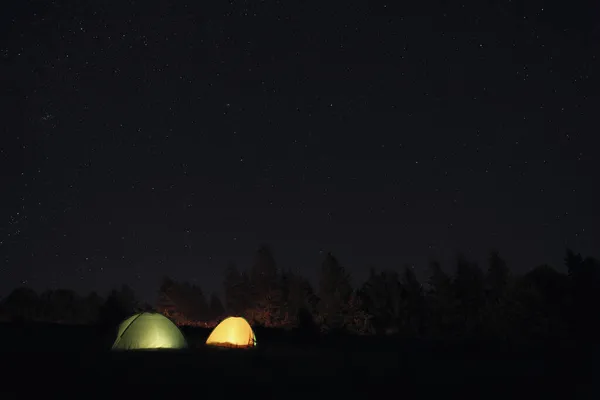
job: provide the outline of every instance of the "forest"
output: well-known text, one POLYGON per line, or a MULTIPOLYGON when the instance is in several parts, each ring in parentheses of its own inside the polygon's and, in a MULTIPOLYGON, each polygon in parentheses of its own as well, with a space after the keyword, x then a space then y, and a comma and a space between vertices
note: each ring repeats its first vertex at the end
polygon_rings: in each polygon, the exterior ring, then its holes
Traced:
POLYGON ((294 330, 310 333, 338 333, 368 335, 395 335, 408 338, 452 339, 482 338, 524 340, 557 339, 591 339, 598 333, 599 319, 596 307, 600 302, 600 262, 595 258, 583 256, 567 249, 564 261, 567 272, 563 273, 548 265, 540 265, 521 275, 514 274, 497 250, 490 252, 487 265, 482 268, 462 255, 458 255, 450 274, 437 262, 430 263, 428 280, 419 282, 410 266, 401 271, 371 269, 368 280, 353 288, 351 276, 332 254, 327 254, 322 262, 319 279, 314 287, 306 278, 278 267, 269 247, 265 245, 259 248, 250 269, 242 270, 232 264, 227 267, 223 283, 224 295, 222 301, 215 293, 207 296, 199 286, 165 277, 160 284, 157 305, 139 303, 133 290, 127 285, 114 289, 105 297, 92 293, 82 296, 69 289, 49 290, 39 294, 27 287, 18 287, 0 301, 0 319, 17 322, 37 321, 70 324, 115 324, 135 312, 149 310, 161 312, 181 326, 214 326, 225 317, 232 315, 244 316, 253 326, 294 330))

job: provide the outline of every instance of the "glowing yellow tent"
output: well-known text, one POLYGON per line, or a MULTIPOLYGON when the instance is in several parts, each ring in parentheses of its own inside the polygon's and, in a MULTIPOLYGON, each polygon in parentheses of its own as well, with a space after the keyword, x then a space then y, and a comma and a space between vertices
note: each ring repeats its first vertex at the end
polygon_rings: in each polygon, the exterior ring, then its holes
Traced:
POLYGON ((205 344, 209 345, 223 347, 227 347, 246 348, 256 346, 256 337, 252 329, 246 320, 241 317, 229 317, 216 326, 208 338, 205 344))
POLYGON ((119 325, 117 337, 112 347, 113 350, 134 350, 157 349, 179 349, 186 348, 187 344, 183 335, 176 325, 162 314, 146 312, 134 315, 128 318, 119 325))

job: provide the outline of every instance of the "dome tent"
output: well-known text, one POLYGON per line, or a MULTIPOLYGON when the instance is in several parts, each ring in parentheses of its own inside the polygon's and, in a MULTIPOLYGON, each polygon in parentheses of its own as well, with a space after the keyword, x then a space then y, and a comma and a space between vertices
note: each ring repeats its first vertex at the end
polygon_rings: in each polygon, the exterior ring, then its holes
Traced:
POLYGON ((247 348, 256 346, 256 337, 252 329, 246 320, 241 317, 228 317, 216 326, 208 338, 206 342, 207 345, 222 347, 247 348))
POLYGON ((119 325, 117 337, 112 347, 112 350, 134 350, 157 349, 181 349, 187 347, 187 343, 182 333, 176 325, 162 314, 143 312, 132 316, 128 318, 119 325))

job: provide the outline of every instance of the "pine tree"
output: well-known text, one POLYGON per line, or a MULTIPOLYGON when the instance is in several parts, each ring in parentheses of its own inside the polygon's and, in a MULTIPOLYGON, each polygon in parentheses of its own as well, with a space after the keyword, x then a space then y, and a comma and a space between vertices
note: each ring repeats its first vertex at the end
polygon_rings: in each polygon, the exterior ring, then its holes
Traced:
POLYGON ((430 264, 430 274, 428 282, 429 287, 427 296, 429 311, 429 326, 433 335, 437 337, 445 336, 451 329, 454 321, 455 303, 451 278, 443 270, 438 262, 434 261, 430 264))
POLYGON ((304 323, 308 323, 307 321, 312 318, 315 312, 315 297, 314 292, 309 282, 303 277, 290 271, 281 274, 280 280, 281 282, 281 319, 280 323, 284 325, 297 326, 301 324, 300 319, 303 319, 304 323))
POLYGON ((247 273, 244 271, 240 272, 234 264, 230 263, 226 270, 224 282, 225 303, 225 307, 228 313, 233 315, 246 316, 248 309, 252 307, 251 301, 252 303, 250 280, 247 273))
POLYGON ((163 277, 159 290, 157 306, 157 311, 172 319, 178 319, 177 312, 177 307, 175 302, 173 298, 173 291, 175 287, 175 282, 171 278, 167 277, 163 277))
POLYGON ((19 321, 31 321, 36 320, 39 316, 41 303, 38 294, 33 289, 26 287, 19 287, 14 290, 4 299, 3 303, 5 310, 12 319, 19 321))
POLYGON ((415 274, 412 266, 405 267, 401 283, 402 285, 402 295, 404 306, 403 333, 414 337, 422 335, 424 332, 424 304, 423 289, 415 274))
POLYGON ((510 333, 509 319, 510 311, 509 286, 510 282, 510 272, 505 262, 500 256, 498 251, 491 251, 488 262, 488 269, 485 278, 485 290, 486 300, 484 318, 485 329, 488 336, 492 336, 506 338, 510 333))
POLYGON ((571 315, 571 323, 578 336, 583 340, 588 341, 593 340, 596 334, 600 332, 600 317, 597 317, 597 310, 600 305, 600 262, 594 258, 588 257, 584 259, 580 254, 576 254, 568 248, 565 260, 571 284, 571 296, 572 300, 571 315))
POLYGON ((254 263, 252 266, 250 276, 251 281, 254 291, 254 295, 257 300, 263 300, 276 285, 278 277, 278 269, 270 248, 263 244, 258 250, 256 254, 254 263))
POLYGON ((486 289, 488 301, 493 303, 497 303, 501 301, 505 295, 509 284, 510 272, 504 260, 499 255, 498 251, 492 251, 489 258, 489 263, 486 278, 486 289))
POLYGON ((281 279, 273 256, 270 250, 266 245, 262 245, 258 250, 250 274, 250 281, 252 289, 252 297, 251 318, 258 324, 266 326, 272 326, 280 324, 284 315, 283 304, 283 291, 282 284, 284 283, 281 279))
POLYGON ((402 287, 398 275, 395 271, 383 271, 379 273, 371 268, 369 277, 363 285, 360 291, 361 304, 365 312, 372 317, 372 323, 373 327, 377 333, 381 333, 395 330, 399 321, 402 307, 402 287))
POLYGON ((457 257, 456 272, 453 283, 454 291, 458 304, 458 309, 464 323, 465 333, 469 335, 476 334, 481 327, 481 314, 485 299, 483 274, 480 268, 475 264, 468 261, 462 254, 457 257))
POLYGON ((101 312, 100 313, 102 322, 108 324, 116 324, 135 313, 138 305, 138 302, 136 298, 135 293, 132 288, 127 285, 123 285, 120 290, 112 289, 107 297, 105 302, 101 308, 101 312))
POLYGON ((202 290, 199 286, 190 284, 186 282, 180 283, 169 278, 164 278, 159 291, 159 299, 158 308, 164 314, 180 323, 192 323, 207 320, 208 306, 202 290))
POLYGON ((353 291, 350 281, 350 276, 331 253, 328 253, 325 258, 322 264, 318 293, 319 300, 318 311, 320 320, 323 322, 325 329, 342 329, 346 313, 353 291))
POLYGON ((212 293, 210 299, 209 312, 210 320, 216 320, 220 318, 225 314, 225 310, 221 301, 218 296, 214 293, 212 293))

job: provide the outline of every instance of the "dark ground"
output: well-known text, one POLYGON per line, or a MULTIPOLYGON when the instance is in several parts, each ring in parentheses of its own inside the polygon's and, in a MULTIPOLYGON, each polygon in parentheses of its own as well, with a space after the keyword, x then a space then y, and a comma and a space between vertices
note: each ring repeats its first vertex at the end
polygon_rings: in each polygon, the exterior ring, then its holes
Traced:
POLYGON ((520 399, 563 398, 597 398, 598 393, 592 393, 593 375, 592 352, 587 348, 558 342, 521 346, 492 342, 431 343, 422 341, 357 337, 334 337, 309 340, 276 331, 257 331, 258 347, 254 350, 223 350, 206 348, 202 345, 211 330, 183 329, 192 349, 182 352, 139 352, 117 353, 108 351, 112 342, 112 332, 95 327, 34 324, 0 324, 0 358, 2 366, 0 380, 0 399, 45 397, 118 398, 202 397, 238 394, 268 398, 328 398, 339 396, 350 398, 367 398, 374 395, 396 398, 416 395, 420 398, 505 398, 520 399))

